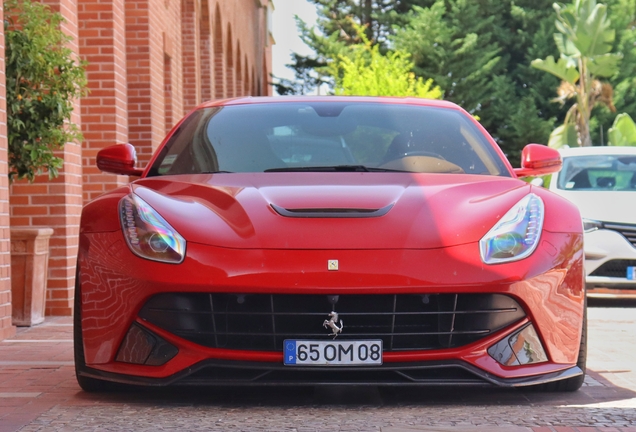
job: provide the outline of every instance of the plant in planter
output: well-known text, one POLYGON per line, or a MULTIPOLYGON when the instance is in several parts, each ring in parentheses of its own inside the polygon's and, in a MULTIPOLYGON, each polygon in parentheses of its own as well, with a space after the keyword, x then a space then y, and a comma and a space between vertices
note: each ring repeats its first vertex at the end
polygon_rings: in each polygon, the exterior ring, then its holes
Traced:
MULTIPOLYGON (((72 38, 60 30, 64 20, 60 13, 55 13, 46 5, 31 0, 5 0, 4 6, 7 121, 9 182, 26 178, 30 183, 40 174, 48 173, 50 179, 56 177, 64 161, 53 152, 62 148, 65 143, 83 139, 79 128, 70 121, 75 99, 80 97, 87 91, 84 65, 67 45, 72 38)), ((12 313, 14 325, 32 325, 43 321, 45 301, 48 261, 48 241, 53 229, 32 227, 11 230, 12 282, 12 313)))
POLYGON ((86 82, 84 66, 67 46, 72 39, 59 28, 64 21, 60 13, 55 13, 46 5, 28 0, 5 0, 4 4, 5 22, 6 97, 7 101, 8 151, 9 180, 26 179, 33 181, 36 175, 48 172, 50 178, 56 178, 64 160, 54 155, 54 151, 63 147, 66 142, 81 140, 82 136, 78 127, 70 122, 74 101, 86 92, 86 82))

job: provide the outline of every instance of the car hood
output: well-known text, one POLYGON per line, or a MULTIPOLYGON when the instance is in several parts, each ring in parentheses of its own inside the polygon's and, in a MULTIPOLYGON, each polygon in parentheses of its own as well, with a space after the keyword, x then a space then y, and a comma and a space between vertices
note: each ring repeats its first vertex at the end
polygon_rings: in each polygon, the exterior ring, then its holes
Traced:
POLYGON ((340 249, 412 249, 438 248, 476 242, 518 201, 530 191, 531 186, 517 179, 489 176, 444 174, 358 173, 250 173, 153 177, 136 181, 132 186, 134 192, 159 212, 187 241, 229 248, 340 249))
POLYGON ((636 191, 580 191, 553 190, 558 194, 572 202, 578 207, 583 218, 609 222, 636 224, 636 211, 634 211, 636 200, 636 191))

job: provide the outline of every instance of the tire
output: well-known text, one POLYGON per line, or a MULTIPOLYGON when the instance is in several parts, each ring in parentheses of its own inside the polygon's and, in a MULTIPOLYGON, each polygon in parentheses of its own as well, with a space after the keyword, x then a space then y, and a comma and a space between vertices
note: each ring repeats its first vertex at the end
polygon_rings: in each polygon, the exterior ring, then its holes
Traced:
POLYGON ((584 372, 581 375, 561 380, 538 385, 532 386, 532 390, 543 392, 573 392, 579 390, 583 383, 585 378, 586 372, 587 344, 587 301, 585 301, 583 318, 581 339, 578 358, 577 361, 577 366, 584 372))
POLYGON ((80 375, 80 371, 86 368, 83 346, 83 341, 81 325, 81 297, 79 279, 79 265, 76 274, 74 306, 73 325, 74 359, 76 378, 79 385, 84 392, 96 392, 111 391, 115 389, 114 383, 80 375))

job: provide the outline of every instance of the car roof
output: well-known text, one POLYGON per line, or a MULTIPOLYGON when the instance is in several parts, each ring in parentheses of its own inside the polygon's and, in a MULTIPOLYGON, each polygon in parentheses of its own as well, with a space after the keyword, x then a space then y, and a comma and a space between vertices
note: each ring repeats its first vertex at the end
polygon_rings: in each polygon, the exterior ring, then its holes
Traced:
POLYGON ((389 97, 355 96, 277 96, 273 97, 245 97, 211 101, 201 104, 200 107, 208 107, 238 105, 266 103, 300 103, 323 102, 339 102, 362 103, 380 103, 427 106, 434 107, 449 108, 459 110, 463 109, 459 106, 451 102, 442 100, 410 97, 389 97))
POLYGON ((560 148, 559 151, 563 157, 574 156, 603 155, 636 155, 636 147, 632 146, 594 146, 590 147, 576 147, 560 148))

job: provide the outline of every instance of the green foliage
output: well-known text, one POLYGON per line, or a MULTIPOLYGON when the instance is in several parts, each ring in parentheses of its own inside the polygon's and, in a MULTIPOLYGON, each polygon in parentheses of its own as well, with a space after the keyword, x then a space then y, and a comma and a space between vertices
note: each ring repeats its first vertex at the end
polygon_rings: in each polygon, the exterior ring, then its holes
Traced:
POLYGON ((574 66, 579 58, 586 57, 591 59, 599 57, 603 58, 612 57, 610 53, 615 36, 615 31, 611 28, 610 21, 607 15, 607 6, 601 3, 597 4, 595 0, 574 0, 572 4, 566 5, 555 3, 553 6, 557 14, 555 25, 558 31, 554 36, 555 42, 563 58, 569 61, 574 66))
POLYGON ((436 0, 427 7, 414 7, 403 25, 391 39, 397 48, 411 53, 417 75, 431 78, 445 91, 444 98, 459 104, 473 114, 479 116, 481 122, 511 159, 517 158, 525 144, 532 142, 546 142, 559 113, 559 109, 548 101, 559 80, 528 67, 531 59, 557 53, 550 37, 554 27, 554 12, 550 7, 552 0, 436 0))
POLYGON ((578 80, 580 76, 576 66, 569 66, 569 62, 563 58, 560 58, 556 63, 553 56, 548 56, 546 60, 536 59, 531 62, 531 65, 536 68, 550 73, 571 84, 575 84, 578 80))
MULTIPOLYGON (((554 40, 556 13, 552 0, 372 0, 371 5, 371 42, 379 44, 382 55, 390 49, 409 52, 416 76, 431 80, 444 90, 444 98, 460 104, 477 117, 512 161, 519 155, 523 146, 530 142, 547 143, 555 125, 563 124, 568 112, 553 100, 561 78, 531 66, 532 60, 552 57, 557 65, 560 54, 554 40)), ((303 37, 316 54, 307 57, 297 56, 291 66, 296 72, 296 81, 288 82, 291 92, 305 93, 314 89, 318 82, 334 85, 333 78, 326 72, 327 62, 345 53, 346 47, 361 42, 353 30, 349 16, 359 25, 367 22, 363 10, 369 0, 310 0, 319 6, 319 17, 316 26, 300 25, 303 37)), ((621 52, 624 58, 617 66, 617 72, 605 79, 614 87, 613 102, 619 112, 626 112, 636 119, 636 2, 632 0, 604 0, 608 12, 606 20, 592 19, 591 23, 615 32, 611 53, 621 52)), ((590 132, 594 143, 602 143, 616 116, 609 105, 595 104, 590 122, 590 132)), ((607 39, 592 43, 583 34, 582 41, 585 49, 608 46, 607 39)), ((611 72, 612 63, 601 59, 595 71, 605 74, 611 72)), ((585 23, 588 29, 595 26, 585 23)), ((559 101, 568 102, 564 96, 559 101)))
POLYGON ((612 98, 613 90, 609 84, 598 81, 595 77, 610 77, 616 73, 622 54, 611 53, 615 35, 605 4, 597 4, 595 0, 575 0, 571 5, 553 4, 557 16, 555 24, 558 33, 554 34, 555 43, 562 56, 556 64, 551 55, 545 60, 536 59, 531 63, 533 67, 550 73, 563 80, 557 92, 560 96, 556 99, 563 104, 569 99, 575 99, 565 118, 563 130, 552 134, 550 144, 556 146, 565 145, 569 140, 569 134, 562 131, 570 131, 572 126, 576 128, 579 146, 591 146, 590 121, 592 110, 596 104, 601 103, 614 110, 612 98))
POLYGON ((579 146, 578 141, 577 130, 574 124, 569 122, 561 125, 555 128, 550 135, 548 146, 556 149, 567 146, 570 147, 575 147, 579 146))
POLYGON ((420 77, 416 78, 412 70, 414 65, 410 60, 410 55, 402 51, 389 52, 385 55, 381 54, 378 45, 372 45, 364 33, 364 28, 354 24, 362 43, 349 46, 346 50, 346 55, 342 54, 329 65, 328 69, 335 82, 335 94, 344 95, 391 96, 402 97, 411 96, 434 99, 440 99, 442 95, 441 89, 433 84, 431 79, 425 81, 420 77))
POLYGON ((32 182, 35 176, 47 171, 50 179, 56 177, 64 159, 54 156, 54 150, 61 149, 65 143, 83 139, 76 125, 70 123, 74 99, 84 94, 86 82, 83 64, 75 60, 72 50, 66 46, 71 39, 61 31, 60 26, 63 22, 62 16, 51 11, 48 6, 27 0, 5 0, 5 47, 9 180, 25 178, 32 182))
POLYGON ((636 146, 636 125, 628 113, 620 113, 615 119, 613 126, 608 131, 609 145, 616 146, 636 146))
MULTIPOLYGON (((636 118, 636 46, 634 42, 636 38, 636 3, 632 0, 605 0, 609 7, 609 15, 612 27, 616 32, 614 51, 623 53, 623 59, 618 66, 618 72, 607 79, 614 89, 613 100, 617 113, 628 113, 632 118, 636 118)), ((590 131, 593 143, 602 144, 606 142, 607 131, 612 125, 617 114, 603 105, 594 108, 590 126, 590 131)))
POLYGON ((344 54, 347 46, 363 43, 355 27, 364 25, 364 35, 371 43, 380 45, 380 52, 384 53, 387 49, 388 36, 394 32, 394 26, 403 24, 407 13, 414 5, 427 6, 432 0, 309 0, 318 6, 318 21, 312 26, 297 19, 297 25, 303 41, 313 50, 314 54, 307 56, 293 54, 293 62, 287 66, 295 71, 295 80, 274 78, 273 84, 278 94, 305 94, 311 92, 324 83, 333 89, 335 83, 328 69, 328 63, 344 54))

